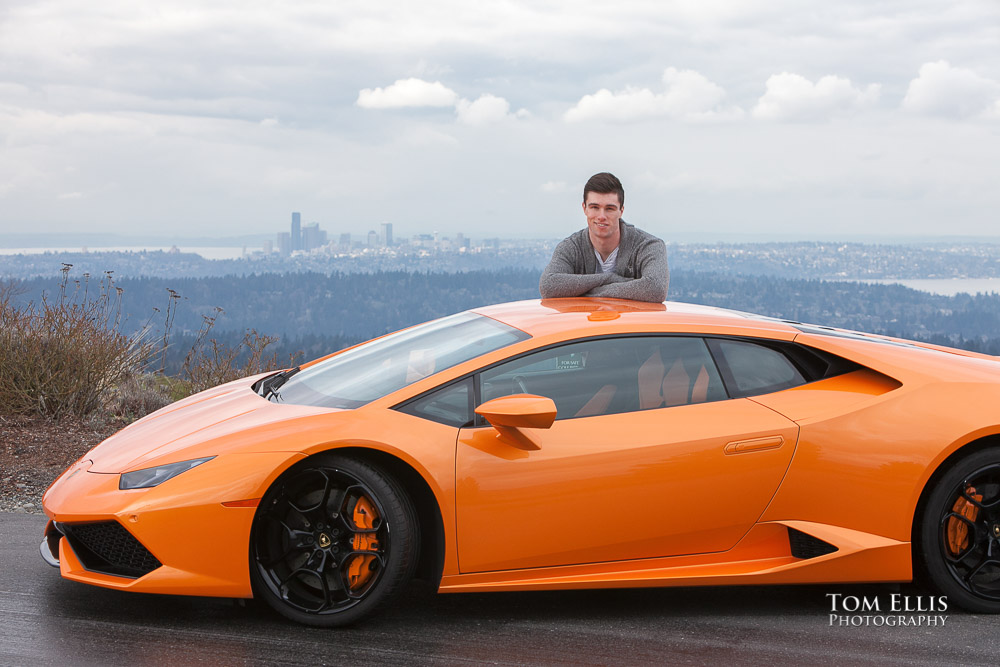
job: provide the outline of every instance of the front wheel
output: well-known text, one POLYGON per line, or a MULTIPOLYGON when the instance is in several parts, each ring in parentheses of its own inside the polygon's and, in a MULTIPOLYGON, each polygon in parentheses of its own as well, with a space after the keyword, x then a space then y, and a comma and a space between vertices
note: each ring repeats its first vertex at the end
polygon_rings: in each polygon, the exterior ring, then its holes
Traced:
POLYGON ((992 447, 966 456, 953 465, 938 482, 928 498, 922 519, 919 544, 922 565, 931 585, 957 605, 970 611, 984 613, 1000 613, 1000 448, 992 447))
POLYGON ((374 612, 402 590, 413 574, 419 551, 419 528, 410 499, 392 477, 367 462, 341 455, 319 455, 292 468, 277 480, 261 501, 251 533, 250 554, 251 576, 255 592, 285 617, 304 624, 327 627, 348 625, 374 612))

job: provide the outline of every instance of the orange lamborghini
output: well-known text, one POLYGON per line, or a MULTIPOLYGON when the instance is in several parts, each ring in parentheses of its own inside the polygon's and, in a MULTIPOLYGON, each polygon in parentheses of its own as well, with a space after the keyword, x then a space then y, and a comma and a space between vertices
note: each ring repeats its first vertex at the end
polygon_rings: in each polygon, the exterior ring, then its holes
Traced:
POLYGON ((828 582, 905 582, 919 574, 952 603, 977 612, 1000 612, 1000 359, 957 350, 680 303, 646 304, 619 300, 557 299, 485 307, 419 325, 279 373, 233 382, 185 399, 136 422, 91 450, 52 485, 43 499, 48 518, 40 553, 67 579, 127 591, 264 599, 289 619, 318 626, 349 624, 387 604, 414 575, 430 579, 444 592, 828 582))

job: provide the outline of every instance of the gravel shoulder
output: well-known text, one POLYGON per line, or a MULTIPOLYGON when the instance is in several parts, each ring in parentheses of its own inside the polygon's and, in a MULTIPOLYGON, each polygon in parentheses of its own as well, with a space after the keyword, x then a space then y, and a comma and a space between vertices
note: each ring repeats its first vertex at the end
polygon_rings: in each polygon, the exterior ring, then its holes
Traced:
POLYGON ((123 423, 109 423, 95 420, 65 419, 56 421, 47 419, 0 417, 0 511, 20 512, 42 514, 41 499, 46 489, 65 469, 93 447, 123 427, 123 423))

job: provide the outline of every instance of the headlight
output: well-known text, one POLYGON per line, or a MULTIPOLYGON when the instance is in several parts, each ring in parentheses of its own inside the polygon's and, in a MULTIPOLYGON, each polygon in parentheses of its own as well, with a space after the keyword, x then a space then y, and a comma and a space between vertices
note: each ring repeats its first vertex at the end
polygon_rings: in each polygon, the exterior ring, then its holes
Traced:
POLYGON ((119 486, 120 490, 147 488, 155 487, 164 482, 213 458, 213 456, 144 469, 121 474, 119 486))

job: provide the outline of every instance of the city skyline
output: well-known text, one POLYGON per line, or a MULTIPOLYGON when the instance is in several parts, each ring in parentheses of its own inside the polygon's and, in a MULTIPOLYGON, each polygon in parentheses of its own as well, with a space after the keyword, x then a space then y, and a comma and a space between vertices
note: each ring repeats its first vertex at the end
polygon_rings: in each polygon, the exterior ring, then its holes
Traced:
POLYGON ((355 234, 348 232, 332 233, 321 227, 318 222, 311 222, 303 226, 301 222, 301 212, 292 212, 290 231, 278 231, 274 244, 269 240, 264 241, 262 251, 265 255, 274 252, 283 257, 287 257, 296 252, 349 252, 359 249, 385 249, 409 247, 441 249, 459 249, 471 247, 471 238, 460 231, 451 236, 442 236, 436 231, 429 234, 425 232, 418 233, 406 238, 394 239, 393 222, 380 222, 377 229, 370 229, 367 233, 355 234), (333 236, 338 237, 335 242, 333 236))

